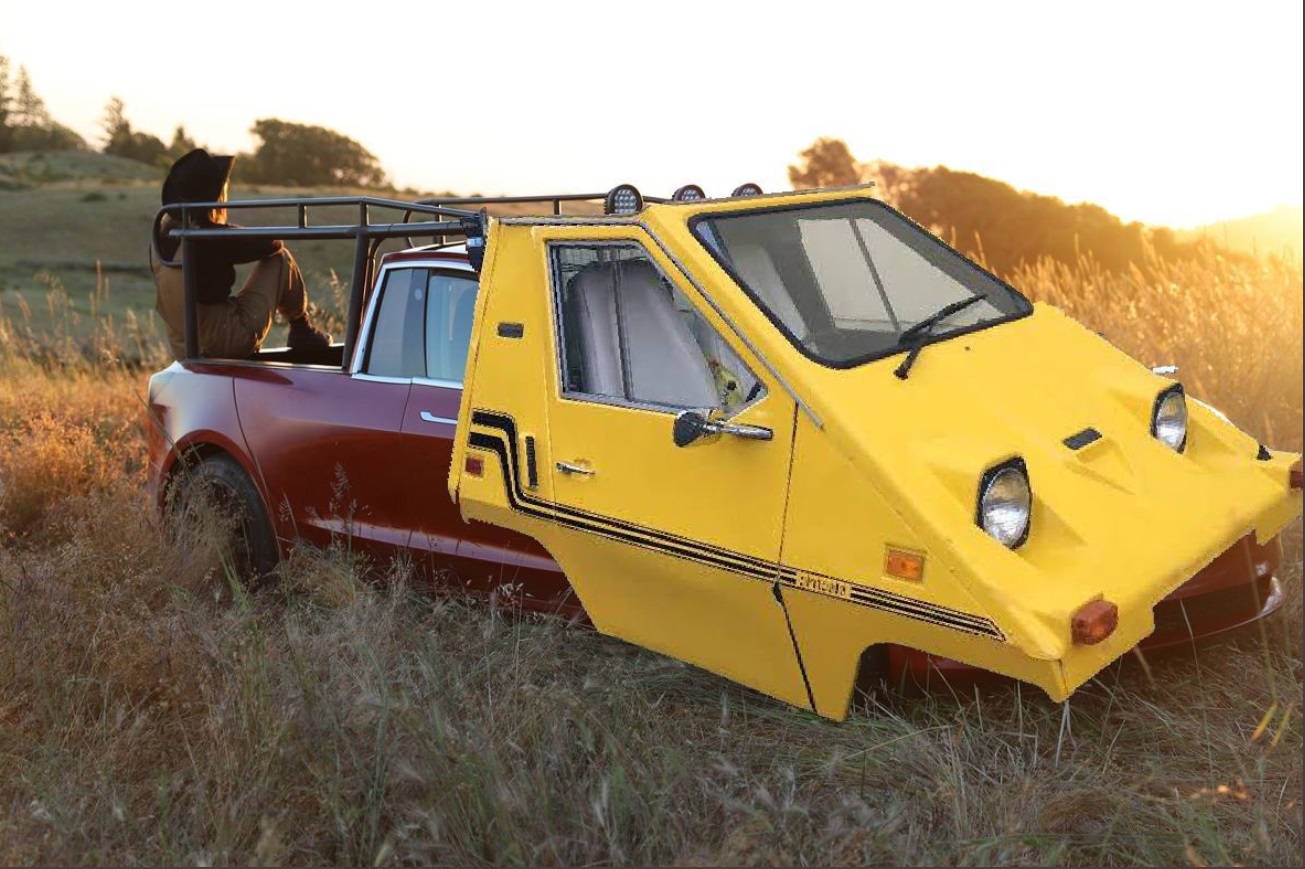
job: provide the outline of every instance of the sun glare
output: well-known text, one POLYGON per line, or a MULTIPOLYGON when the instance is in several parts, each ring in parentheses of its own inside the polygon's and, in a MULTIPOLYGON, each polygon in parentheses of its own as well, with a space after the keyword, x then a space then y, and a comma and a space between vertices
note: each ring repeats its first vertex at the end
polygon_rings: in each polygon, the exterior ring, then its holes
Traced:
MULTIPOLYGON (((663 196, 684 183, 698 183, 717 195, 751 179, 768 189, 786 188, 785 165, 819 135, 844 139, 859 159, 972 171, 1072 202, 1096 202, 1126 220, 1186 227, 1302 203, 1301 4, 1250 3, 1227 9, 1166 3, 1100 3, 1088 17, 1071 7, 1021 2, 998 6, 945 3, 931 9, 846 3, 806 10, 750 8, 743 22, 737 8, 670 0, 651 9, 616 11, 604 3, 522 4, 492 23, 465 9, 412 7, 359 42, 341 32, 339 19, 231 0, 229 20, 257 19, 290 35, 284 45, 254 56, 239 49, 215 59, 208 74, 161 65, 176 34, 211 27, 201 7, 177 7, 164 16, 142 1, 86 8, 75 30, 60 25, 56 8, 29 5, 7 19, 0 51, 27 68, 53 115, 95 143, 104 104, 120 95, 135 127, 166 138, 178 124, 218 150, 247 151, 253 121, 270 116, 342 130, 374 151, 399 187, 501 193, 604 189, 626 181, 663 196), (399 45, 403 34, 431 34, 418 52, 399 45), (371 71, 364 76, 343 73, 356 64, 371 71)), ((246 38, 234 28, 230 46, 246 38)))

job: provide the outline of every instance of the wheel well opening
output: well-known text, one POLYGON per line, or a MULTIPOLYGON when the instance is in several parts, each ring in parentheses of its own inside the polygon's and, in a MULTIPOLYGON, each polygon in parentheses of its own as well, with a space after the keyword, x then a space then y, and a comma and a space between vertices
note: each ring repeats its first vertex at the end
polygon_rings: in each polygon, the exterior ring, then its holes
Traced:
POLYGON ((889 666, 889 648, 887 644, 881 643, 868 646, 860 655, 853 687, 852 706, 867 706, 883 699, 891 689, 889 666))

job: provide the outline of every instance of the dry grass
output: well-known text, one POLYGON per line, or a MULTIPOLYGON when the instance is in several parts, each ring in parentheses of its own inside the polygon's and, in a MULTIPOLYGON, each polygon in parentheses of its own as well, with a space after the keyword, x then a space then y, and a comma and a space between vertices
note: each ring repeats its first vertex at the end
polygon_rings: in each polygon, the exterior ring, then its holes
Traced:
MULTIPOLYGON (((750 864, 1300 865, 1302 808, 1300 536, 1293 530, 1285 573, 1290 597, 1285 613, 1254 630, 1145 667, 1132 660, 1108 669, 1063 707, 1011 682, 973 693, 896 697, 836 725, 643 650, 562 624, 431 599, 407 589, 397 574, 384 586, 365 585, 348 553, 300 551, 284 566, 280 589, 249 596, 232 587, 205 539, 166 540, 143 490, 143 372, 79 357, 56 365, 12 347, 0 351, 0 521, 7 536, 0 558, 0 864, 750 864)), ((1086 262, 1079 271, 1032 269, 1016 283, 1063 306, 1148 362, 1178 362, 1188 384, 1274 446, 1300 446, 1300 275, 1277 272, 1100 276, 1086 262)))
POLYGON ((1114 344, 1147 365, 1176 364, 1187 392, 1220 408, 1238 425, 1273 448, 1302 450, 1302 401, 1305 360, 1302 355, 1302 271, 1300 262, 1271 257, 1249 265, 1218 259, 1204 263, 1169 263, 1152 258, 1121 275, 1102 270, 1088 255, 1072 268, 1047 260, 1008 276, 1013 285, 1035 300, 1051 302, 1085 324, 1103 333, 1114 344))

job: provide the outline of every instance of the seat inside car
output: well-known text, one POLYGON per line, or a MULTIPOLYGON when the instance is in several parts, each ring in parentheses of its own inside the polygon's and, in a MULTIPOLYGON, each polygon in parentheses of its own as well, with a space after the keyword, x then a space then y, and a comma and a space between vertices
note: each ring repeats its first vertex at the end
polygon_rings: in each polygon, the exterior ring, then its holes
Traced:
POLYGON ((713 408, 719 404, 714 379, 702 352, 682 315, 675 307, 670 290, 650 263, 638 259, 591 264, 572 277, 567 298, 567 326, 577 331, 574 348, 581 355, 581 392, 621 397, 637 402, 689 408, 713 408))

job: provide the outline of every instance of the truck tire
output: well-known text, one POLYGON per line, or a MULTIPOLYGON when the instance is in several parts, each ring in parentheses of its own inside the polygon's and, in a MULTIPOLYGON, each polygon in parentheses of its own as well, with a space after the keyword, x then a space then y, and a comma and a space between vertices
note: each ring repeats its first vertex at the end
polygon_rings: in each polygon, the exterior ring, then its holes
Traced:
POLYGON ((247 588, 255 588, 268 582, 272 578, 279 559, 277 543, 266 511, 256 486, 236 460, 224 452, 206 456, 181 468, 174 474, 168 512, 175 531, 181 534, 204 535, 216 530, 216 548, 221 567, 247 588))

